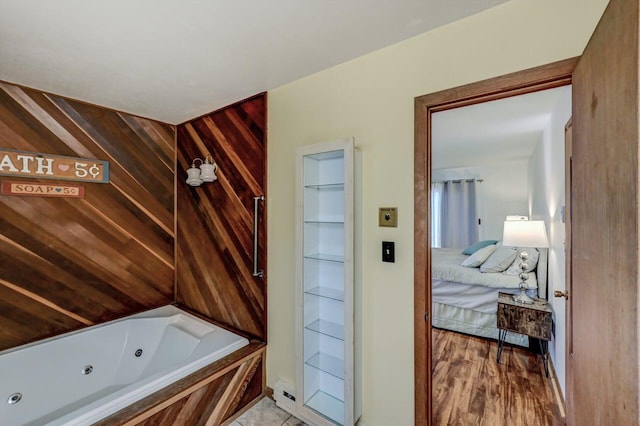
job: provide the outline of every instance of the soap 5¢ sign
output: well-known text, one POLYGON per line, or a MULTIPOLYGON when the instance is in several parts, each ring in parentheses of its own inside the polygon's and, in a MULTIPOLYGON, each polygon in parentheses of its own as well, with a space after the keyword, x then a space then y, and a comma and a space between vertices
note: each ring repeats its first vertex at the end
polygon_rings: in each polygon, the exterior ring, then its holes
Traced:
POLYGON ((30 152, 0 149, 0 175, 26 178, 47 179, 65 180, 100 183, 109 183, 109 163, 104 161, 30 152))
POLYGON ((54 197, 71 198, 84 198, 85 192, 84 187, 77 185, 53 184, 29 183, 25 182, 3 181, 0 185, 0 193, 3 195, 26 196, 54 197))

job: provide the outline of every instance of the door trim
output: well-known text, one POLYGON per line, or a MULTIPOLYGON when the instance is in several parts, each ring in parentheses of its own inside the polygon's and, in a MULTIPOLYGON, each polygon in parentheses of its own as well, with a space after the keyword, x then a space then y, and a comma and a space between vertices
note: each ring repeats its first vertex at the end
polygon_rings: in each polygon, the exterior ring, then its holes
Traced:
POLYGON ((432 417, 432 384, 431 380, 432 360, 430 312, 432 282, 431 284, 430 221, 431 142, 431 115, 436 112, 524 94, 571 84, 572 73, 579 58, 576 57, 490 79, 416 97, 414 101, 414 363, 414 383, 415 425, 430 425, 432 417))

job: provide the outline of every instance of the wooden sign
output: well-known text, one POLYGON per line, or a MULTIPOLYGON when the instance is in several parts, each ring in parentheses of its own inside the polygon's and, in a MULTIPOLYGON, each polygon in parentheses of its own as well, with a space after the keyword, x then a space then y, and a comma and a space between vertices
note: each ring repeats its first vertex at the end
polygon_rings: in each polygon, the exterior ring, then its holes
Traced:
POLYGON ((4 149, 0 149, 0 175, 18 177, 44 179, 69 180, 99 183, 109 183, 109 163, 105 161, 53 155, 4 149))
POLYGON ((29 196, 54 197, 79 198, 84 198, 85 192, 84 187, 77 185, 55 184, 47 184, 33 183, 14 181, 3 181, 0 187, 0 193, 4 195, 29 196))

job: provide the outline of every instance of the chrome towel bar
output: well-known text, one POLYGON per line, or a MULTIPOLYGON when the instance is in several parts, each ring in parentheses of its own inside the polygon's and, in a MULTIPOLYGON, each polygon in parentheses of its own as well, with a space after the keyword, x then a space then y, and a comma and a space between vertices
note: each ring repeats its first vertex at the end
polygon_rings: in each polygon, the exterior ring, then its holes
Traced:
POLYGON ((265 199, 264 195, 253 197, 254 203, 254 209, 253 232, 253 267, 252 276, 257 277, 263 277, 264 271, 258 269, 258 250, 259 246, 258 233, 258 221, 259 202, 265 199))

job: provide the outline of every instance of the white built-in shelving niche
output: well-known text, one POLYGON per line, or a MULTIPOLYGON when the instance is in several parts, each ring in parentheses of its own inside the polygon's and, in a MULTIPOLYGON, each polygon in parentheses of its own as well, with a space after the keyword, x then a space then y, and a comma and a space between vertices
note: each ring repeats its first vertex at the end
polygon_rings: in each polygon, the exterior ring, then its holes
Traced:
POLYGON ((302 417, 319 424, 353 425, 357 419, 354 389, 354 267, 353 263, 354 201, 354 154, 353 139, 303 147, 298 150, 297 167, 298 187, 296 192, 297 204, 297 278, 296 301, 297 390, 296 405, 302 417))

